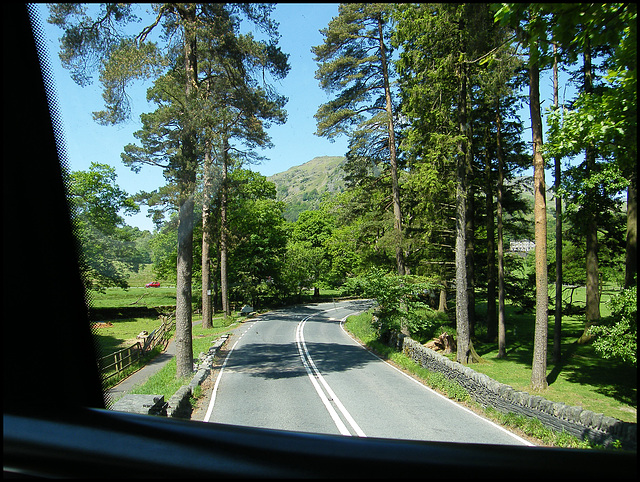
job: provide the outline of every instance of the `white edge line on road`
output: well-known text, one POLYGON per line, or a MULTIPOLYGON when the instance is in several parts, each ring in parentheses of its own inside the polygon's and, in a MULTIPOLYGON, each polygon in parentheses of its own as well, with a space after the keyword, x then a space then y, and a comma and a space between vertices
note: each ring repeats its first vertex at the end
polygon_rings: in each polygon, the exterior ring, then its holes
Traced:
POLYGON ((216 380, 214 387, 212 391, 211 399, 206 413, 204 418, 204 422, 209 422, 215 402, 217 391, 224 369, 231 354, 233 350, 236 346, 239 341, 238 339, 227 355, 221 367, 216 380))
POLYGON ((218 388, 224 369, 231 354, 241 339, 244 335, 254 323, 261 320, 258 319, 249 326, 245 332, 241 334, 232 347, 226 357, 221 367, 217 377, 213 388, 210 402, 207 411, 203 420, 205 422, 209 422, 213 409, 215 402, 217 392, 218 388))
POLYGON ((427 390, 438 396, 457 407, 475 416, 492 425, 496 428, 502 431, 524 444, 530 446, 536 446, 536 445, 522 438, 510 431, 490 420, 459 404, 422 383, 385 360, 381 358, 374 353, 368 350, 349 333, 343 326, 347 318, 353 315, 348 315, 341 320, 340 321, 340 325, 345 334, 366 351, 406 377, 410 380, 427 390))

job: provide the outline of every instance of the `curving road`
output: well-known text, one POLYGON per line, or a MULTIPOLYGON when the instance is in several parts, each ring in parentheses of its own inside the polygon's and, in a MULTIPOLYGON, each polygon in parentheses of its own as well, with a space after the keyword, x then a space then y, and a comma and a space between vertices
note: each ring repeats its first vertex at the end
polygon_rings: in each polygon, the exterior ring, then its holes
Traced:
POLYGON ((341 324, 347 316, 368 309, 367 301, 342 301, 296 307, 268 312, 245 323, 231 338, 228 353, 219 368, 204 420, 208 422, 303 432, 414 440, 512 445, 532 445, 526 441, 431 390, 366 350, 346 333, 341 324))

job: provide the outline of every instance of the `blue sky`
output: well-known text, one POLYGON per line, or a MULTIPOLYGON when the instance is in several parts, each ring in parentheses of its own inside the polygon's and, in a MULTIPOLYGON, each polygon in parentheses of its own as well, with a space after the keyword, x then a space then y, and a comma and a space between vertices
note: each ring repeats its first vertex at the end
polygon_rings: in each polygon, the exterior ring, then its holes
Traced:
MULTIPOLYGON (((343 137, 331 142, 314 134, 316 127, 314 116, 319 106, 330 99, 321 89, 315 77, 316 65, 310 47, 322 44, 323 38, 319 31, 327 26, 330 20, 338 14, 338 4, 322 3, 280 3, 276 7, 272 17, 279 22, 280 45, 284 53, 288 53, 291 70, 288 76, 274 85, 289 100, 286 106, 288 117, 286 125, 273 125, 269 131, 274 147, 259 153, 268 159, 251 169, 268 176, 302 164, 318 156, 340 156, 346 153, 347 140, 343 137)), ((58 57, 60 29, 47 23, 48 12, 45 4, 37 4, 49 52, 48 59, 57 93, 56 103, 64 134, 67 163, 71 170, 87 170, 92 162, 107 163, 116 169, 118 185, 131 195, 141 190, 150 191, 166 184, 160 167, 144 166, 138 175, 122 164, 120 155, 125 145, 136 141, 132 134, 140 128, 139 114, 154 110, 153 106, 147 105, 145 96, 148 85, 137 85, 131 90, 132 104, 132 118, 128 123, 116 126, 100 126, 91 118, 91 113, 103 109, 100 85, 97 80, 89 87, 80 87, 72 81, 68 71, 62 68, 58 57)), ((143 207, 140 214, 126 217, 127 224, 152 231, 154 226, 143 207)), ((541 77, 541 98, 547 100, 543 106, 551 103, 551 72, 546 70, 541 77)), ((524 138, 530 145, 531 139, 528 105, 520 113, 526 127, 524 138)), ((547 174, 547 183, 552 182, 547 174)))
MULTIPOLYGON (((319 3, 309 4, 277 4, 273 17, 280 25, 280 45, 284 53, 288 53, 291 70, 288 76, 274 85, 278 91, 289 98, 286 108, 289 117, 285 125, 274 125, 269 131, 274 147, 260 153, 269 159, 250 168, 267 176, 283 171, 306 162, 318 156, 340 156, 345 154, 347 142, 344 138, 331 142, 314 134, 316 127, 314 116, 319 106, 329 100, 315 78, 316 65, 310 47, 322 44, 323 38, 319 30, 326 27, 331 19, 338 14, 338 4, 319 3)), ((91 113, 103 108, 100 85, 97 80, 90 86, 82 88, 71 80, 69 72, 62 67, 58 57, 60 29, 46 23, 48 12, 45 4, 38 4, 42 26, 49 51, 49 63, 56 88, 58 113, 64 132, 64 141, 68 166, 72 171, 88 169, 92 161, 111 165, 116 169, 118 185, 130 194, 143 190, 150 191, 166 183, 160 167, 144 166, 138 175, 121 163, 120 155, 125 145, 136 141, 132 134, 140 128, 139 114, 153 110, 153 106, 147 106, 145 98, 146 86, 141 85, 132 90, 132 120, 122 126, 100 126, 91 118, 91 113)), ((126 223, 144 229, 153 230, 153 223, 142 211, 139 215, 126 217, 126 223)))

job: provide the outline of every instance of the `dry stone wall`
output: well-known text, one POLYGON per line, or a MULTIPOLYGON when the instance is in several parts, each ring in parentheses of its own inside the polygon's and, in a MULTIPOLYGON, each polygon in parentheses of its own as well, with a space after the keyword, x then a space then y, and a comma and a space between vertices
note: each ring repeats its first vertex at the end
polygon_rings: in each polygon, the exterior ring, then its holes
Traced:
POLYGON ((512 413, 538 419, 547 427, 556 431, 564 431, 583 440, 588 440, 606 447, 618 440, 624 449, 637 450, 637 424, 626 422, 581 408, 547 400, 540 396, 533 396, 525 392, 518 391, 507 385, 498 382, 459 363, 455 362, 424 346, 407 336, 396 334, 391 337, 390 344, 403 352, 421 366, 431 371, 438 372, 462 386, 476 402, 485 407, 490 406, 503 413, 512 413))

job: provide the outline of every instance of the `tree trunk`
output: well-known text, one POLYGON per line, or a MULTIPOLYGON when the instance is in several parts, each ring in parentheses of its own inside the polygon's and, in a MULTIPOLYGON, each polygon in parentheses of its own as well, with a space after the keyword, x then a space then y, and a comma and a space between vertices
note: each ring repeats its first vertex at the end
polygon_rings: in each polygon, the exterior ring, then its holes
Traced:
POLYGON ((473 186, 469 186, 469 180, 473 178, 473 173, 471 165, 472 161, 472 148, 471 141, 472 137, 469 124, 467 121, 467 139, 468 139, 465 156, 465 166, 466 172, 465 176, 466 204, 466 247, 465 251, 466 255, 467 284, 468 315, 469 330, 470 336, 475 336, 476 319, 475 312, 475 276, 474 269, 475 263, 474 259, 475 251, 475 226, 474 222, 475 200, 475 194, 473 186))
POLYGON ((192 254, 193 232, 193 219, 194 203, 192 191, 183 189, 181 202, 179 209, 178 234, 177 276, 176 289, 176 330, 175 334, 177 378, 181 378, 190 375, 193 370, 192 335, 192 312, 191 308, 192 294, 192 254))
POLYGON ((496 309, 496 287, 495 252, 494 221, 493 188, 493 183, 491 161, 491 157, 487 154, 485 158, 485 186, 487 246, 487 312, 486 316, 487 320, 487 341, 494 343, 497 336, 496 309))
POLYGON ((506 358, 506 338, 505 315, 504 271, 503 226, 503 208, 504 162, 502 153, 501 138, 501 118, 498 104, 496 108, 496 137, 498 169, 497 202, 497 210, 498 258, 498 353, 497 358, 506 358))
POLYGON ((227 264, 228 250, 228 235, 227 216, 228 194, 228 141, 225 137, 223 141, 222 158, 222 174, 221 197, 221 207, 220 216, 221 220, 220 241, 220 266, 221 286, 222 310, 225 316, 230 316, 231 312, 229 298, 227 264))
POLYGON ((394 228, 396 235, 396 259, 398 275, 407 275, 403 250, 402 215, 400 201, 400 191, 399 187, 396 145, 391 98, 388 69, 386 58, 386 51, 384 43, 382 17, 378 18, 378 29, 381 60, 386 103, 385 107, 388 119, 388 128, 392 190, 392 194, 394 217, 394 228))
MULTIPOLYGON (((176 378, 181 378, 192 374, 193 368, 192 337, 192 282, 193 220, 194 202, 193 195, 195 187, 197 159, 196 154, 196 138, 195 133, 190 125, 188 111, 183 120, 184 125, 181 146, 182 154, 180 176, 178 183, 180 192, 179 207, 177 272, 176 295, 176 332, 175 336, 176 352, 176 378)), ((196 40, 191 28, 195 21, 195 8, 190 6, 185 13, 184 40, 184 47, 186 80, 185 91, 188 104, 197 87, 196 80, 196 40)))
POLYGON ((532 388, 536 390, 544 389, 548 386, 546 378, 547 356, 548 306, 547 247, 546 194, 544 171, 544 161, 541 150, 543 139, 542 123, 540 109, 539 84, 538 46, 535 40, 530 45, 529 73, 530 89, 530 106, 533 146, 534 188, 535 252, 536 286, 536 311, 531 382, 532 388))
POLYGON ((210 140, 207 140, 205 149, 204 168, 202 216, 202 269, 202 327, 207 329, 212 327, 212 308, 210 262, 211 232, 211 222, 210 218, 211 214, 210 205, 212 193, 212 165, 210 140))
POLYGON ((468 82, 468 68, 465 64, 463 71, 465 77, 465 81, 463 102, 465 102, 465 108, 464 112, 465 124, 463 132, 466 138, 465 165, 466 214, 466 266, 467 272, 468 308, 469 312, 468 316, 469 330, 470 336, 475 336, 476 321, 475 304, 475 274, 474 270, 475 264, 475 186, 469 181, 474 178, 473 165, 474 151, 472 126, 469 118, 471 107, 470 93, 467 88, 468 82))
MULTIPOLYGON (((562 293, 563 274, 562 257, 563 250, 562 245, 563 234, 562 231, 562 200, 559 195, 561 175, 561 159, 559 156, 554 159, 555 169, 555 197, 556 217, 555 221, 556 235, 556 247, 555 252, 556 256, 555 296, 554 331, 553 353, 552 358, 555 363, 559 363, 561 359, 562 293)), ((559 106, 558 83, 557 46, 558 45, 554 44, 553 84, 554 94, 554 107, 556 110, 559 106)))
POLYGON ((439 294, 439 300, 438 311, 443 313, 447 311, 447 298, 446 281, 444 281, 439 294))
MULTIPOLYGON (((587 343, 594 337, 588 333, 589 328, 600 319, 599 265, 598 256, 598 249, 596 207, 595 197, 597 193, 595 188, 587 188, 587 201, 585 205, 585 214, 587 221, 586 250, 586 318, 585 329, 578 341, 579 344, 587 343)), ((587 40, 584 56, 584 89, 586 93, 591 93, 592 87, 591 51, 587 40)), ((595 172, 595 148, 591 145, 586 148, 585 158, 586 178, 595 172)))
POLYGON ((467 198, 466 181, 467 126, 466 95, 466 76, 465 65, 460 65, 461 70, 458 105, 459 109, 459 125, 462 137, 458 145, 458 154, 456 158, 456 232, 455 255, 456 277, 456 315, 457 347, 456 359, 459 363, 466 364, 472 361, 470 349, 471 345, 469 323, 469 309, 467 279, 467 271, 466 234, 467 230, 466 216, 467 212, 466 203, 467 198))
POLYGON ((637 180, 636 173, 633 172, 630 179, 630 183, 627 192, 627 224, 626 247, 626 251, 625 288, 628 288, 636 284, 637 266, 637 180))

